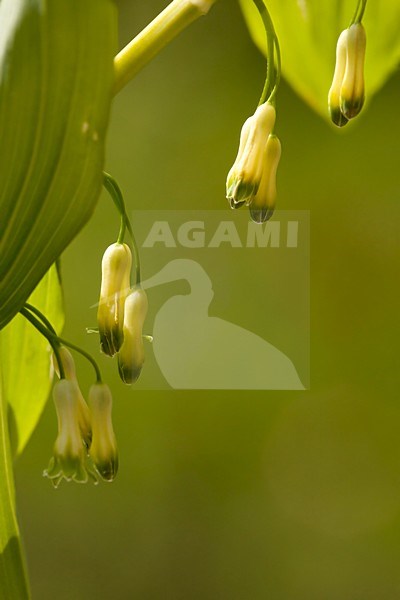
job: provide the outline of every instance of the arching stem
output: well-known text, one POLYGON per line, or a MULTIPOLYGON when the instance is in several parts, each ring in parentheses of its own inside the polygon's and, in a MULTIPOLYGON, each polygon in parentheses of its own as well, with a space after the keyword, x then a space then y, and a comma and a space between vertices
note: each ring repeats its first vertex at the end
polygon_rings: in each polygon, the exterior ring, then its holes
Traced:
POLYGON ((31 313, 27 308, 23 308, 19 311, 49 342, 56 358, 60 374, 60 378, 65 378, 65 372, 63 364, 61 359, 60 352, 60 342, 55 334, 49 331, 47 327, 38 321, 31 313))
POLYGON ((200 17, 207 13, 216 0, 174 0, 117 55, 114 60, 115 72, 114 94, 116 94, 152 59, 171 41, 183 30, 200 17))
POLYGON ((57 335, 55 330, 48 320, 37 308, 30 304, 26 303, 25 308, 21 310, 21 314, 27 318, 37 330, 46 337, 54 350, 58 365, 61 378, 65 377, 64 370, 61 359, 59 361, 59 349, 60 345, 66 346, 79 353, 89 361, 95 370, 97 384, 102 382, 101 373, 96 361, 91 355, 78 346, 58 336, 57 335), (34 314, 42 321, 43 325, 32 315, 34 314), (56 352, 55 347, 57 347, 58 357, 56 352))
POLYGON ((134 256, 135 268, 135 284, 139 285, 141 281, 141 268, 139 251, 132 227, 127 213, 121 189, 115 179, 108 173, 104 172, 104 186, 112 198, 121 216, 121 224, 118 241, 121 244, 124 238, 125 228, 128 230, 132 241, 132 247, 134 256), (122 223, 124 223, 124 228, 122 227, 122 223))
POLYGON ((354 24, 359 23, 361 22, 364 15, 365 10, 367 2, 367 0, 358 0, 357 6, 354 15, 350 24, 350 26, 354 24))

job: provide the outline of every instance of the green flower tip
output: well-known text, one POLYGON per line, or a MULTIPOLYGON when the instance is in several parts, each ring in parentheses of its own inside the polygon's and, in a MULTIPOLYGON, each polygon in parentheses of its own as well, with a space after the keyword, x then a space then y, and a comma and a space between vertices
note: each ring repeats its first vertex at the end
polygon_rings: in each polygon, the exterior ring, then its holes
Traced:
POLYGON ((53 455, 50 460, 49 465, 43 474, 51 480, 54 486, 58 487, 62 480, 84 483, 90 480, 97 484, 100 478, 106 481, 113 481, 118 471, 118 456, 116 440, 113 429, 111 417, 112 401, 111 392, 106 384, 97 383, 92 386, 89 392, 89 407, 85 404, 89 413, 89 419, 91 435, 91 442, 90 447, 84 438, 81 427, 81 416, 79 408, 79 387, 73 380, 63 379, 54 384, 53 396, 58 418, 58 434, 54 447, 53 455))
POLYGON ((102 261, 102 276, 100 296, 97 318, 99 329, 101 350, 107 355, 114 356, 119 350, 123 342, 123 330, 124 308, 125 299, 130 287, 130 274, 132 262, 131 252, 127 244, 116 243, 109 246, 105 252, 102 261))
POLYGON ((144 362, 145 358, 143 338, 143 326, 148 308, 148 302, 146 292, 141 288, 135 288, 127 298, 125 304, 125 311, 123 331, 124 335, 124 341, 122 346, 118 355, 118 364, 120 377, 124 383, 129 384, 135 383, 140 375, 144 362))
POLYGON ((269 220, 273 216, 274 212, 274 210, 263 208, 259 209, 250 207, 249 211, 250 213, 251 219, 256 223, 261 224, 269 220))
POLYGON ((259 182, 255 183, 244 180, 235 172, 229 176, 227 183, 227 198, 232 208, 236 209, 251 201, 251 199, 258 189, 259 182))
POLYGON ((341 112, 340 107, 339 105, 335 106, 330 106, 329 108, 330 112, 331 120, 336 126, 340 128, 344 126, 348 123, 349 119, 345 117, 343 113, 341 112))

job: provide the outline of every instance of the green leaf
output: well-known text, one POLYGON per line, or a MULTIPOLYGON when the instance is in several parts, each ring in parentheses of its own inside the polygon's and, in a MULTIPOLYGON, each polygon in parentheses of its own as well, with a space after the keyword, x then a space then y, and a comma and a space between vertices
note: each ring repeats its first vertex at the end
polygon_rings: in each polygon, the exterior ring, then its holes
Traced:
MULTIPOLYGON (((51 386, 50 355, 47 342, 22 316, 18 315, 0 332, 0 598, 14 598, 20 600, 28 600, 30 596, 29 587, 16 513, 13 471, 13 455, 22 451, 35 427, 46 403, 51 386)), ((62 293, 57 268, 53 266, 34 291, 29 300, 49 317, 58 331, 62 328, 63 322, 62 293)))
MULTIPOLYGON (((41 415, 50 392, 52 378, 51 374, 50 351, 49 344, 25 318, 18 314, 0 333, 0 365, 3 394, 8 404, 9 429, 13 454, 21 453, 32 433, 41 415)), ((60 334, 64 322, 61 287, 57 270, 54 265, 36 288, 28 301, 43 312, 60 334)))
POLYGON ((20 534, 16 516, 14 479, 13 478, 13 465, 9 439, 7 416, 7 404, 3 390, 2 374, 0 370, 0 598, 9 599, 27 600, 30 598, 28 582, 24 558, 21 545, 20 534))
POLYGON ((0 329, 16 314, 46 272, 91 216, 101 190, 105 140, 114 80, 113 58, 115 53, 117 25, 115 5, 111 0, 0 0, 0 311, 0 329))
MULTIPOLYGON (((357 4, 357 0, 264 0, 273 21, 281 47, 283 75, 295 90, 310 106, 328 120, 327 97, 333 75, 337 37, 349 25, 357 4)), ((367 103, 396 69, 400 60, 400 2, 396 0, 368 1, 363 22, 367 35, 367 45, 365 69, 366 91, 367 103)), ((245 17, 254 40, 261 51, 265 53, 266 47, 265 32, 258 12, 252 0, 240 0, 245 17)))

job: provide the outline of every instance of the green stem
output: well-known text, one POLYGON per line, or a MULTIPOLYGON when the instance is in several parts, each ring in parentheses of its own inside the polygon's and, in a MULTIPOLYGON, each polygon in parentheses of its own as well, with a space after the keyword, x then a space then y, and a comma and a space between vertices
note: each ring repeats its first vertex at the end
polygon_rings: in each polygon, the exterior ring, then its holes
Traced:
POLYGON ((367 2, 367 0, 362 0, 362 4, 360 12, 358 16, 357 22, 361 22, 362 18, 363 18, 367 2))
POLYGON ((65 378, 65 372, 59 350, 60 348, 60 342, 56 335, 49 331, 48 328, 38 321, 27 309, 23 307, 20 312, 44 337, 48 340, 51 346, 57 361, 58 366, 61 379, 65 378))
POLYGON ((126 221, 124 217, 122 215, 121 217, 120 224, 120 228, 117 240, 117 243, 122 244, 124 240, 126 229, 126 221))
POLYGON ((350 24, 350 26, 361 22, 364 15, 365 10, 367 2, 367 0, 358 0, 357 6, 352 20, 350 24))
POLYGON ((273 103, 274 103, 276 93, 279 87, 281 75, 281 58, 279 42, 277 36, 275 36, 274 45, 275 43, 276 63, 276 77, 275 84, 270 96, 269 101, 273 103))
POLYGON ((173 39, 190 24, 207 13, 216 0, 174 0, 115 57, 114 65, 115 73, 114 94, 116 94, 153 58, 173 39))
POLYGON ((52 333, 56 336, 57 336, 57 332, 56 331, 49 320, 48 320, 42 312, 33 305, 29 303, 25 303, 25 308, 26 308, 31 312, 38 316, 43 323, 50 331, 52 333))
POLYGON ((95 371, 96 375, 96 383, 102 383, 102 378, 100 370, 97 363, 93 357, 88 353, 79 347, 65 339, 57 337, 57 339, 62 345, 66 346, 75 351, 79 353, 89 361, 92 365, 95 371))
POLYGON ((279 84, 281 67, 280 62, 280 51, 278 39, 276 35, 272 20, 265 4, 263 0, 253 0, 259 12, 263 22, 267 39, 267 74, 263 90, 259 102, 259 106, 266 101, 272 102, 279 84), (276 66, 275 63, 275 53, 276 55, 276 66))
MULTIPOLYGON (((127 214, 122 192, 116 180, 108 173, 104 172, 103 174, 104 178, 104 186, 112 198, 121 216, 121 222, 123 221, 130 235, 132 242, 132 247, 134 256, 135 268, 135 284, 139 285, 141 281, 141 268, 139 250, 137 244, 129 218, 127 214)), ((117 242, 121 243, 120 238, 122 233, 122 242, 125 233, 125 229, 122 231, 122 226, 121 226, 117 242)))
MULTIPOLYGON (((96 361, 90 354, 74 344, 58 336, 54 328, 48 319, 43 315, 39 309, 28 303, 25 303, 25 308, 39 317, 48 330, 47 333, 44 332, 40 323, 32 315, 29 317, 23 313, 34 326, 48 339, 50 344, 52 344, 52 340, 59 347, 60 344, 68 347, 79 353, 87 359, 92 365, 95 371, 97 383, 102 383, 101 373, 96 361)), ((60 365, 61 359, 59 362, 56 354, 58 364, 60 371, 60 378, 65 378, 63 366, 60 370, 60 365)))
POLYGON ((12 459, 9 438, 7 415, 7 403, 2 391, 1 370, 0 368, 0 598, 8 599, 29 600, 30 594, 25 562, 20 538, 20 534, 16 516, 15 494, 12 459))

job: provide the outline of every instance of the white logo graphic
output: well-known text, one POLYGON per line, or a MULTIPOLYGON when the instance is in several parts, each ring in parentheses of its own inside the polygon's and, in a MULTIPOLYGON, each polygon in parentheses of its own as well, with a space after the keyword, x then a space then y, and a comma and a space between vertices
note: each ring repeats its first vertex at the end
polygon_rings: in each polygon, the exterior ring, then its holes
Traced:
POLYGON ((146 344, 146 359, 140 378, 135 386, 142 389, 301 390, 309 388, 309 226, 308 213, 304 211, 278 211, 272 220, 262 225, 253 223, 245 212, 211 211, 158 211, 135 211, 132 218, 141 258, 143 278, 142 284, 148 294, 149 310, 144 327, 144 333, 153 337, 153 344, 146 344))
POLYGON ((214 295, 211 280, 202 266, 198 262, 188 259, 176 259, 171 261, 153 277, 143 283, 145 289, 183 279, 187 281, 190 287, 190 293, 183 295, 175 295, 168 299, 159 309, 154 320, 153 331, 153 348, 155 357, 162 373, 170 386, 175 389, 304 389, 294 366, 290 359, 282 352, 260 336, 220 317, 209 316, 209 306, 214 295))

